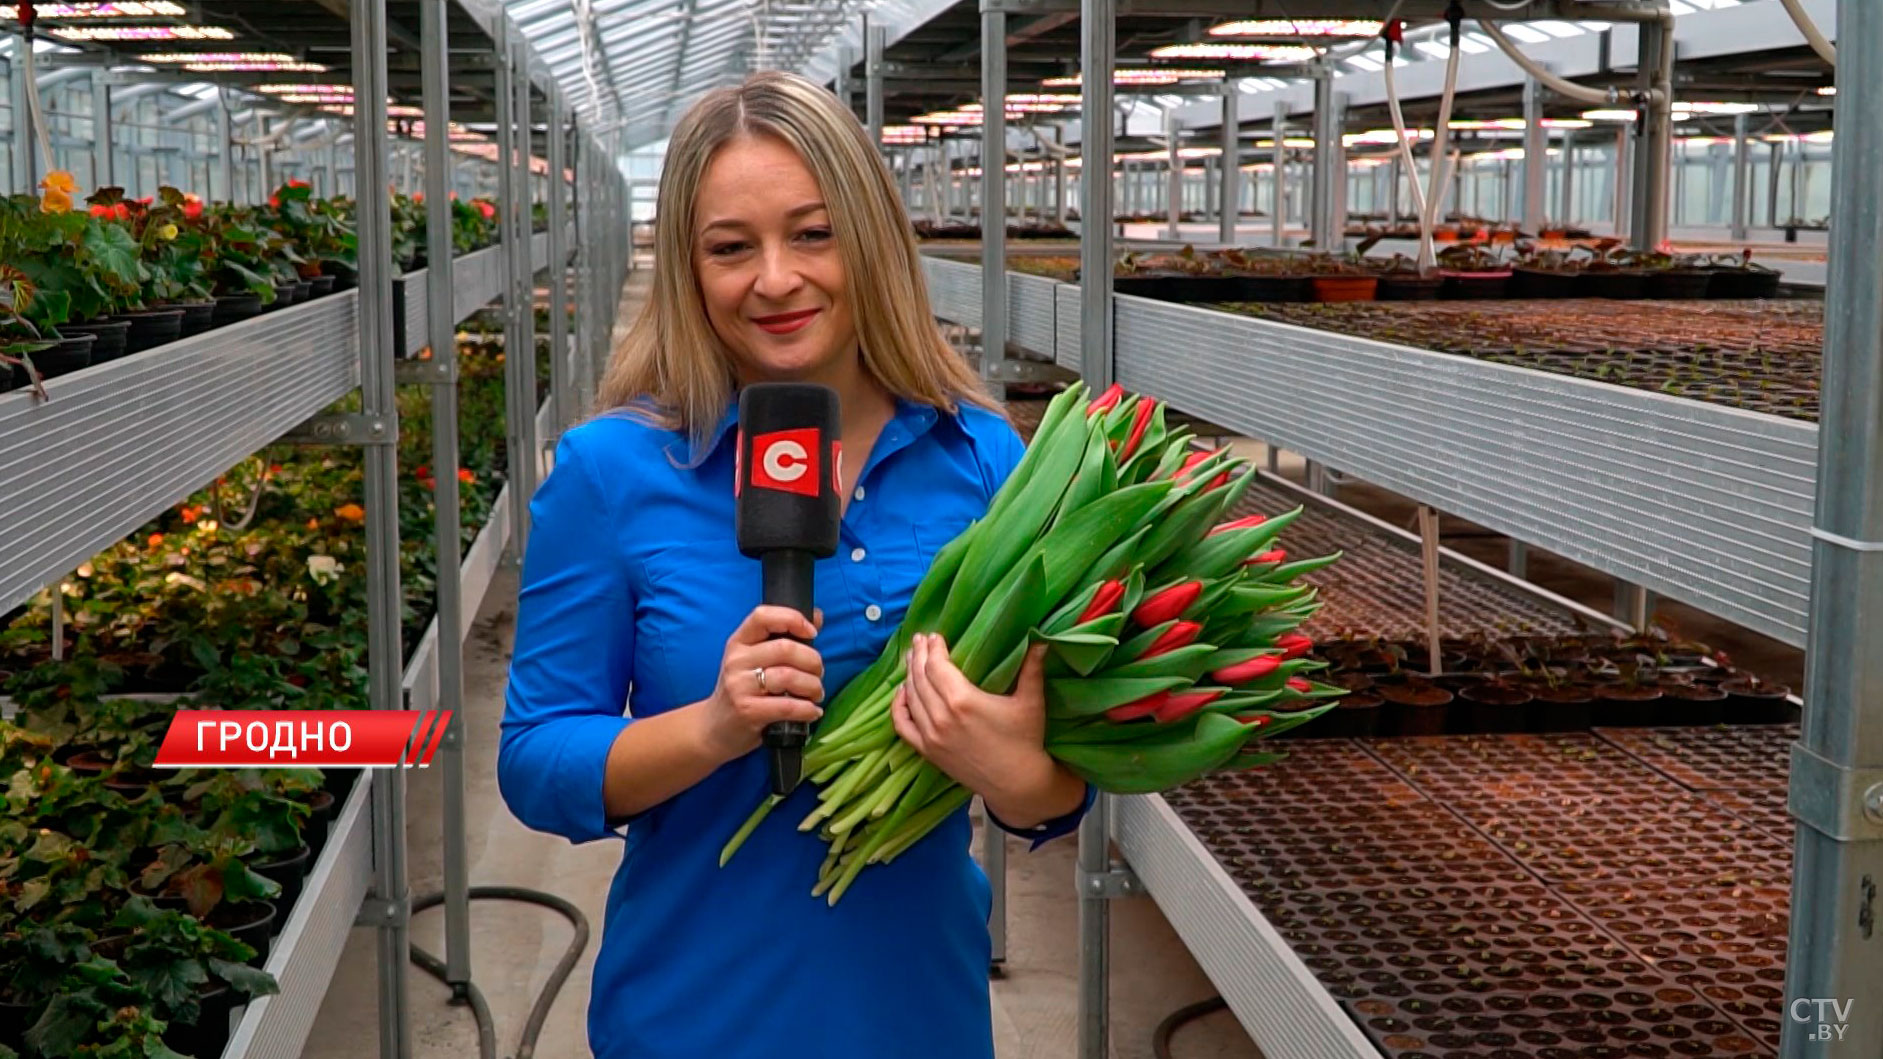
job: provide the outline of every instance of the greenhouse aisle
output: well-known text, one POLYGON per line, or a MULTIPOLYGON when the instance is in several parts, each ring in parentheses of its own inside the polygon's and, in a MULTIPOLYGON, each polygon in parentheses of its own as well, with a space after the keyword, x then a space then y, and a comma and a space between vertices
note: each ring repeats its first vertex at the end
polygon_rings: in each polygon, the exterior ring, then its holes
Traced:
MULTIPOLYGON (((572 1059, 588 1055, 583 1026, 606 889, 618 861, 619 846, 609 842, 578 846, 522 828, 503 805, 495 781, 496 735, 513 631, 516 577, 499 572, 465 649, 468 853, 472 885, 511 885, 543 890, 571 900, 589 917, 593 934, 587 951, 560 994, 535 1049, 539 1056, 572 1059)), ((1003 977, 991 983, 998 1059, 1067 1059, 1075 1053, 1078 981, 1077 905, 1072 890, 1077 845, 1066 839, 1029 855, 1019 843, 1010 844, 1008 959, 1003 977)), ((1151 899, 1138 896, 1114 903, 1112 999, 1113 1054, 1121 1059, 1152 1059, 1151 1033, 1169 1012, 1215 992, 1151 899)), ((501 1057, 512 1056, 530 1005, 571 938, 564 921, 546 909, 503 902, 478 902, 471 911, 473 977, 491 1004, 501 1057)), ((377 1003, 374 934, 355 928, 310 1037, 303 1059, 354 1059, 377 1050, 377 1003)), ((447 989, 416 968, 411 977, 413 1054, 418 1059, 466 1059, 477 1054, 476 1030, 468 1008, 449 1006, 447 989)), ((408 842, 414 895, 441 887, 441 772, 435 768, 408 774, 408 842)), ((1260 1053, 1232 1017, 1219 1011, 1181 1029, 1172 1051, 1183 1059, 1259 1059, 1260 1053)), ((443 956, 443 912, 435 909, 414 917, 413 943, 443 956)), ((641 269, 630 279, 620 320, 631 321, 650 271, 641 269)))

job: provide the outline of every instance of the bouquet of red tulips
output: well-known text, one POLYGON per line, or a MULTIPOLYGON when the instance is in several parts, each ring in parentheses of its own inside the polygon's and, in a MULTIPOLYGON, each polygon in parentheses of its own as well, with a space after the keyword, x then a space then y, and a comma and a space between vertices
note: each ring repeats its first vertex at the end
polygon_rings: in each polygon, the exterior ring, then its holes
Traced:
MULTIPOLYGON (((1213 771, 1260 766, 1280 758, 1250 745, 1318 717, 1342 691, 1305 676, 1322 665, 1302 657, 1313 645, 1295 630, 1318 608, 1315 590, 1294 580, 1339 556, 1289 560, 1276 538, 1300 511, 1224 519, 1251 482, 1254 468, 1226 451, 1193 449, 1188 433, 1166 429, 1164 405, 1114 386, 1095 400, 1077 383, 1051 401, 1026 455, 984 515, 938 553, 897 631, 876 661, 835 696, 805 752, 804 767, 821 800, 799 827, 818 830, 830 847, 814 892, 834 904, 867 864, 893 860, 969 800, 971 794, 922 758, 895 733, 890 710, 914 633, 939 633, 962 674, 989 693, 1010 693, 1030 646, 1047 644, 1048 751, 1076 774, 1108 793, 1148 793, 1174 788, 1213 771)), ((721 852, 722 865, 782 798, 764 800, 721 852)))

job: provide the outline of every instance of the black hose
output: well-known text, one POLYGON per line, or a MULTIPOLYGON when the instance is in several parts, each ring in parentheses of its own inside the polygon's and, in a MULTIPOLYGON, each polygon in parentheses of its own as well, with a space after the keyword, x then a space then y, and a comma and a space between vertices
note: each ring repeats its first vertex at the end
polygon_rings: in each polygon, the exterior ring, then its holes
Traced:
POLYGON ((1189 1022, 1227 1007, 1226 1001, 1219 995, 1183 1007, 1170 1014, 1156 1027, 1152 1035, 1152 1049, 1155 1059, 1172 1059, 1170 1040, 1176 1029, 1189 1022))
MULTIPOLYGON (((569 921, 575 936, 534 1002, 513 1059, 533 1059, 537 1041, 556 996, 572 972, 588 942, 590 930, 586 916, 570 902, 554 895, 519 887, 501 886, 470 887, 468 895, 469 900, 506 900, 539 905, 560 913, 569 921)), ((415 944, 410 944, 411 961, 438 980, 452 986, 454 1002, 460 1000, 469 1004, 478 1027, 480 1059, 498 1059, 495 1027, 485 998, 473 981, 460 984, 448 982, 445 963, 415 944)), ((413 914, 444 904, 444 893, 428 893, 414 897, 411 908, 413 914)))

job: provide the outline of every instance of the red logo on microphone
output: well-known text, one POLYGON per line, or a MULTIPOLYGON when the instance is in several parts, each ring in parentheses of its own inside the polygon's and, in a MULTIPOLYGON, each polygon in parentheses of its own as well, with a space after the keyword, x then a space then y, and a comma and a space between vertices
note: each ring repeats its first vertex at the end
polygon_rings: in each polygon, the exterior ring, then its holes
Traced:
POLYGON ((821 475, 818 467, 819 433, 816 428, 798 428, 754 435, 752 449, 754 455, 750 481, 754 486, 814 497, 820 495, 821 475))

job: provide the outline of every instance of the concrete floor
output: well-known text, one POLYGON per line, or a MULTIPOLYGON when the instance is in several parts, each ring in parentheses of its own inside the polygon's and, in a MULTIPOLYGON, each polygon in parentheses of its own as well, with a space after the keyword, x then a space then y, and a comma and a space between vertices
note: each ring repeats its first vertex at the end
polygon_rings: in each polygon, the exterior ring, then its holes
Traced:
MULTIPOLYGON (((514 620, 515 576, 506 571, 493 584, 466 649, 466 768, 468 855, 472 885, 512 885, 548 891, 576 903, 597 933, 552 1009, 535 1051, 539 1056, 572 1059, 587 1055, 584 1019, 606 888, 618 861, 618 844, 597 843, 576 847, 559 838, 527 831, 510 816, 495 788, 495 748, 514 620)), ((1070 1059, 1075 1054, 1078 983, 1077 903, 1073 893, 1075 843, 1069 838, 1030 854, 1010 842, 1008 959, 1002 977, 990 984, 999 1059, 1070 1059)), ((1113 907, 1112 1054, 1120 1059, 1150 1059, 1152 1030, 1169 1012, 1215 992, 1149 897, 1118 900, 1113 907)), ((566 922, 549 910, 505 902, 479 902, 472 905, 472 976, 492 1007, 500 1056, 512 1057, 531 1005, 572 936, 566 922)), ((372 931, 359 929, 352 935, 303 1055, 308 1059, 353 1059, 377 1053, 377 974, 372 931)), ((448 990, 417 968, 409 975, 414 1059, 466 1059, 477 1054, 477 1035, 469 1008, 450 1006, 448 990)), ((437 890, 441 884, 441 769, 409 773, 408 846, 414 895, 437 890)), ((1261 1054, 1232 1015, 1217 1012, 1184 1027, 1173 1040, 1173 1054, 1182 1059, 1259 1059, 1261 1054)), ((442 956, 442 910, 430 910, 414 917, 413 943, 442 956)))

